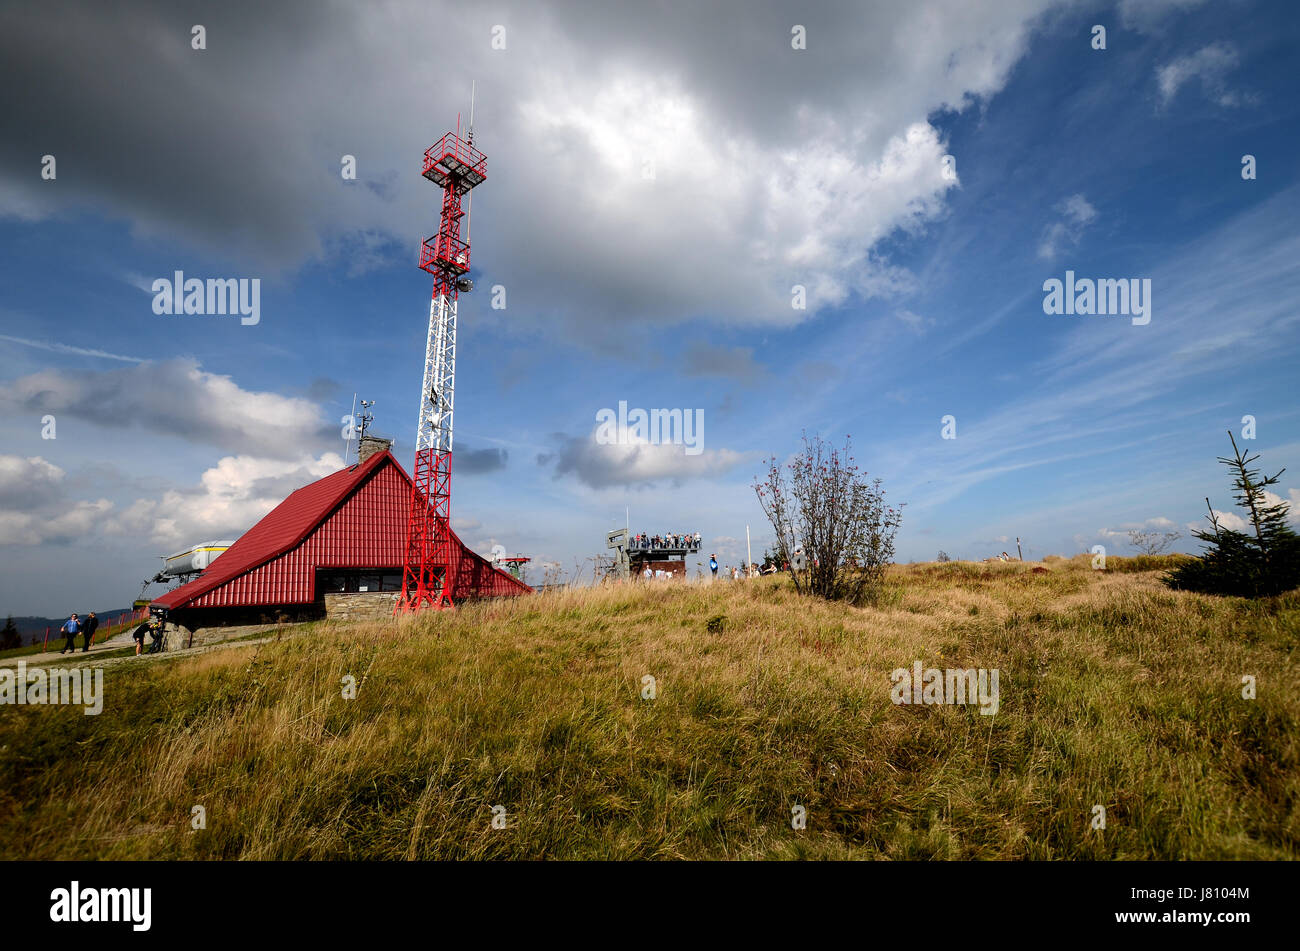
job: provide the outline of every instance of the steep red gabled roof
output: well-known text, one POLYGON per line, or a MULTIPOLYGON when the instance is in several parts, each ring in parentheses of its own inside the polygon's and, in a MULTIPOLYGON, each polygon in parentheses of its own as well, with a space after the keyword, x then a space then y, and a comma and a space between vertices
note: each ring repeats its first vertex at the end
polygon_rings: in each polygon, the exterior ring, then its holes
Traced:
MULTIPOLYGON (((356 465, 332 474, 293 492, 222 554, 200 577, 154 600, 155 604, 170 609, 311 601, 313 568, 346 565, 395 568, 403 560, 406 516, 412 480, 390 452, 383 451, 356 465)), ((484 597, 531 592, 531 588, 471 550, 452 532, 458 588, 465 597, 484 597)))
POLYGON ((387 460, 396 465, 396 460, 386 451, 371 456, 364 462, 338 471, 296 490, 244 534, 198 578, 155 599, 152 603, 171 608, 190 602, 227 581, 287 552, 302 542, 305 537, 387 460))

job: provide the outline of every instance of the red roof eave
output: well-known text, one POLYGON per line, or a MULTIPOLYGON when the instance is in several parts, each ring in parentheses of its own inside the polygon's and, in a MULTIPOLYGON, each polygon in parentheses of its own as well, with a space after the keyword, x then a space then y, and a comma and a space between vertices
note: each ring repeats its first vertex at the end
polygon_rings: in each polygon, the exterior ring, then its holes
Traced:
POLYGON ((152 603, 172 610, 183 607, 236 576, 252 570, 296 547, 378 469, 387 461, 402 469, 387 450, 373 455, 364 462, 338 471, 294 491, 224 552, 196 579, 156 598, 152 603))
MULTIPOLYGON (((196 579, 153 600, 153 604, 172 610, 188 606, 223 585, 295 549, 315 531, 383 466, 391 463, 408 487, 412 485, 410 477, 389 451, 383 451, 372 456, 364 462, 331 474, 296 490, 244 534, 196 579)), ((455 543, 465 554, 481 562, 494 574, 499 574, 510 581, 510 585, 531 593, 533 589, 506 572, 491 566, 485 558, 467 547, 453 531, 452 536, 455 543)))

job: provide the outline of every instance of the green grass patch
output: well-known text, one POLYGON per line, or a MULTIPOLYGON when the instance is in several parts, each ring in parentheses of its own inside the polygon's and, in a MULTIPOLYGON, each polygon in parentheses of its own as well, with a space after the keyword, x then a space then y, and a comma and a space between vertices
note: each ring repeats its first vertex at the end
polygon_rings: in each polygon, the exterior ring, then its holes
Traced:
POLYGON ((232 642, 204 654, 105 668, 104 712, 97 718, 63 707, 9 707, 0 720, 0 858, 451 859, 873 858, 894 859, 1293 859, 1300 856, 1300 676, 1294 654, 1300 631, 1300 594, 1254 603, 1168 591, 1158 581, 1161 566, 1093 572, 1086 558, 1048 562, 1044 574, 1023 563, 916 565, 891 569, 881 603, 866 609, 799 598, 779 576, 740 583, 639 585, 542 594, 393 623, 310 625, 264 644, 232 642), (895 706, 888 672, 917 660, 927 667, 997 668, 1001 703, 996 717, 967 706, 895 706), (207 829, 191 831, 192 806, 206 808, 207 829), (1094 805, 1106 808, 1106 830, 1090 828, 1094 805), (791 828, 794 807, 806 810, 807 829, 791 828), (1244 675, 1255 677, 1255 699, 1242 698, 1244 675))

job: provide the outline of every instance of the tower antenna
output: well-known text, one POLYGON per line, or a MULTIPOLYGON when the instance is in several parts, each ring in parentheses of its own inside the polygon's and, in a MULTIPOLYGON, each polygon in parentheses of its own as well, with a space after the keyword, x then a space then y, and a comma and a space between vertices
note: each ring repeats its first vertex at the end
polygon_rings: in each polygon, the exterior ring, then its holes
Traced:
POLYGON ((374 405, 374 401, 361 400, 362 412, 360 419, 358 438, 358 444, 363 439, 366 433, 369 423, 373 421, 374 416, 366 411, 374 405))
MULTIPOLYGON (((471 80, 471 105, 467 137, 467 144, 472 147, 474 139, 474 118, 476 91, 476 80, 471 80)), ((466 244, 470 242, 472 227, 472 191, 467 195, 466 214, 466 244)))
POLYGON ((472 80, 471 91, 471 107, 467 137, 468 143, 472 145, 474 132, 473 133, 476 90, 476 80, 472 80))

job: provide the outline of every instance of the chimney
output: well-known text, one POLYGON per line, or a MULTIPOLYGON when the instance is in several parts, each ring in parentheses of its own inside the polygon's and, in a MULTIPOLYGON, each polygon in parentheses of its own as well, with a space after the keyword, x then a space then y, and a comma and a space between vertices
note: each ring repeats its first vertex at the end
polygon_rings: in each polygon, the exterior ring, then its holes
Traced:
POLYGON ((360 437, 358 448, 358 464, 363 463, 374 454, 386 451, 392 446, 392 440, 377 436, 367 434, 360 437))

